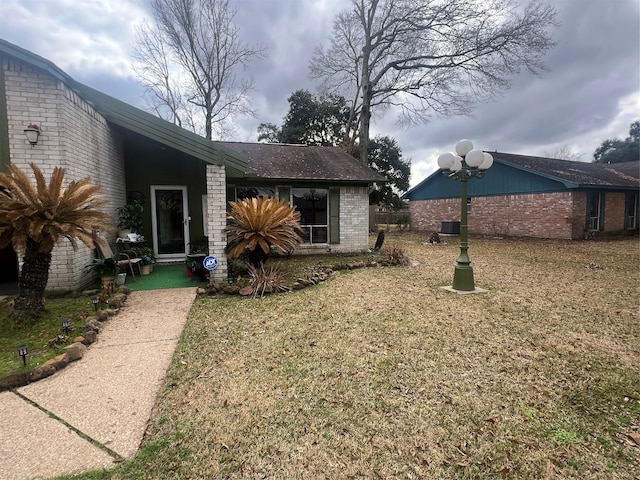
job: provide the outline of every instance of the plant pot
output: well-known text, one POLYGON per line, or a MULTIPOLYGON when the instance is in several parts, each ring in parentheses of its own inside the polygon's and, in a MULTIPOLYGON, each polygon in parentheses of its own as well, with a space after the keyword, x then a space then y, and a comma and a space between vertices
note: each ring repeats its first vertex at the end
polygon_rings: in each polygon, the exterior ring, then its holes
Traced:
POLYGON ((115 277, 111 276, 105 276, 101 277, 101 286, 103 291, 109 294, 113 292, 113 288, 115 279, 115 277))
POLYGON ((140 268, 141 275, 146 275, 150 274, 153 270, 153 265, 146 264, 148 265, 141 265, 140 268))
POLYGON ((122 273, 118 274, 115 280, 115 285, 120 286, 125 284, 126 277, 126 273, 122 273))

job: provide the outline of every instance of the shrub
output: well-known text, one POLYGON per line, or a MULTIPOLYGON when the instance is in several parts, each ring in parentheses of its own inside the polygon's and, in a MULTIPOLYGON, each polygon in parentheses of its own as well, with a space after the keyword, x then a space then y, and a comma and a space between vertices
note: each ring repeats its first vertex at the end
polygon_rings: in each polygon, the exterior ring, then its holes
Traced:
POLYGON ((292 251, 302 242, 300 221, 300 213, 283 200, 263 196, 256 198, 249 198, 236 202, 230 202, 231 210, 228 216, 228 225, 225 230, 230 233, 228 240, 227 252, 230 259, 239 258, 243 253, 248 252, 250 265, 257 267, 268 259, 272 247, 285 253, 292 251))
POLYGON ((275 293, 289 290, 289 287, 285 285, 277 265, 272 265, 265 267, 263 263, 258 266, 248 265, 248 272, 250 276, 249 286, 252 290, 251 295, 255 297, 258 296, 264 296, 265 293, 275 293))

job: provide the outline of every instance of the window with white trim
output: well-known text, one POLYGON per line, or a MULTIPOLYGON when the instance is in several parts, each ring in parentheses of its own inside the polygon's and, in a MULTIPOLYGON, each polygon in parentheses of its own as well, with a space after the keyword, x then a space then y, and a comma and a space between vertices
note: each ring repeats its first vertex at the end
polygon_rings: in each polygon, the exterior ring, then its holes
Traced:
POLYGON ((309 243, 313 244, 322 243, 328 243, 328 189, 318 188, 293 188, 293 204, 301 214, 300 224, 304 232, 304 243, 309 243))

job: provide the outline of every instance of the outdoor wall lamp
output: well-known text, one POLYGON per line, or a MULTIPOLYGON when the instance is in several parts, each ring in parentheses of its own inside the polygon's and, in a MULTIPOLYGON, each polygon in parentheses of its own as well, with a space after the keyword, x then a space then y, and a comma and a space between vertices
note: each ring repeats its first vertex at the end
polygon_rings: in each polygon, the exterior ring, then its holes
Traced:
POLYGON ((493 157, 489 154, 477 149, 473 149, 472 141, 464 139, 458 142, 455 148, 456 154, 448 152, 441 154, 438 158, 438 165, 446 177, 459 180, 461 184, 460 253, 455 267, 453 284, 451 290, 468 293, 476 291, 471 261, 468 255, 467 194, 467 182, 472 178, 483 178, 487 169, 493 165, 493 157))
POLYGON ((38 139, 40 134, 40 128, 38 125, 30 123, 26 128, 24 131, 28 141, 32 146, 34 146, 38 143, 38 139))
POLYGON ((26 357, 28 353, 28 348, 26 344, 25 344, 18 346, 17 349, 19 355, 22 359, 24 367, 25 365, 26 367, 26 357))
POLYGON ((70 318, 66 317, 62 319, 61 325, 65 335, 68 335, 70 326, 70 318))

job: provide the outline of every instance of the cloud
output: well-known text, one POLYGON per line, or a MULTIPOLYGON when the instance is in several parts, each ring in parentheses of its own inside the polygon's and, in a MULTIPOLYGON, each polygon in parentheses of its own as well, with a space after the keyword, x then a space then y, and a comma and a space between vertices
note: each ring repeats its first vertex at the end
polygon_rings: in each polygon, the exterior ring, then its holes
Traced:
MULTIPOLYGON (((405 157, 412 160, 412 185, 417 184, 436 169, 437 154, 452 149, 461 137, 471 138, 479 148, 516 153, 540 155, 565 145, 583 154, 583 160, 590 161, 595 148, 606 138, 626 138, 630 123, 640 118, 640 3, 636 0, 565 0, 551 3, 558 11, 561 26, 553 31, 557 44, 544 59, 549 69, 540 78, 524 72, 512 78, 512 88, 494 101, 476 105, 470 117, 433 118, 430 124, 404 128, 398 127, 393 110, 373 119, 372 134, 390 135, 398 141, 405 157)), ((77 80, 137 106, 142 106, 142 90, 131 69, 131 55, 136 27, 148 17, 148 2, 144 0, 50 0, 27 3, 16 0, 0 0, 0 36, 53 62, 77 80)), ((257 116, 237 119, 235 140, 256 141, 258 124, 265 121, 280 124, 288 109, 287 97, 302 87, 315 92, 315 86, 308 76, 308 63, 315 48, 328 42, 335 15, 350 4, 344 0, 243 0, 230 3, 238 8, 236 21, 242 40, 249 45, 268 47, 266 58, 252 63, 246 73, 254 79, 256 90, 250 99, 257 116)))
POLYGON ((115 77, 133 77, 130 67, 130 51, 136 24, 142 21, 146 14, 140 3, 130 0, 95 0, 90 2, 71 0, 51 0, 27 3, 16 0, 3 0, 0 9, 2 37, 53 62, 59 67, 79 81, 87 75, 99 73, 115 77))

